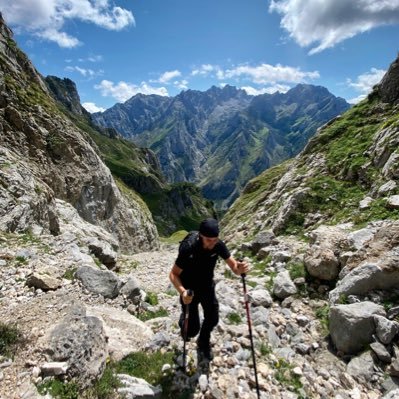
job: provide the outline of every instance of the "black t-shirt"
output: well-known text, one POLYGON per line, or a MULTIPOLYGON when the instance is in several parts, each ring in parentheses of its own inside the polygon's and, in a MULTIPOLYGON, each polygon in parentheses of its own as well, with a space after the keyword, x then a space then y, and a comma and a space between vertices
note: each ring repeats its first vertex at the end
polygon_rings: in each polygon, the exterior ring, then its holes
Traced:
POLYGON ((182 249, 179 254, 175 262, 176 265, 183 270, 180 276, 183 286, 187 289, 192 289, 195 291, 204 291, 212 287, 213 281, 214 271, 218 257, 219 256, 226 260, 231 256, 229 251, 224 242, 219 240, 211 251, 203 248, 200 236, 191 247, 182 249))

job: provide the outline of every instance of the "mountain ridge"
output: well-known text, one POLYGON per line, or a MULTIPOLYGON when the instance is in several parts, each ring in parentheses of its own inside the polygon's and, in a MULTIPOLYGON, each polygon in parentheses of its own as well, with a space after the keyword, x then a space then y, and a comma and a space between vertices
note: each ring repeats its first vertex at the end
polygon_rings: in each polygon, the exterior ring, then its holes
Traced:
POLYGON ((198 184, 202 189, 206 197, 214 201, 220 209, 226 208, 237 196, 247 181, 264 170, 298 153, 320 126, 350 107, 344 100, 335 97, 323 87, 301 84, 285 93, 264 94, 257 96, 248 95, 244 90, 227 85, 222 88, 214 86, 203 92, 195 90, 184 91, 174 97, 157 97, 134 96, 123 104, 118 104, 103 112, 93 114, 94 121, 102 126, 112 127, 139 145, 153 149, 158 155, 164 175, 169 182, 189 181, 198 184), (153 101, 157 101, 158 108, 153 107, 153 101), (135 120, 130 122, 129 115, 135 120), (148 99, 149 105, 144 104, 148 99))

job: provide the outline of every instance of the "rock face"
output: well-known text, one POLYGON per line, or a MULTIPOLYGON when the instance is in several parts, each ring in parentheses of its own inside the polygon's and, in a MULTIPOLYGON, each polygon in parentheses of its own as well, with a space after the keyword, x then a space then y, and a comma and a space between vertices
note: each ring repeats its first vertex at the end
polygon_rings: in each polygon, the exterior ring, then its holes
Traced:
POLYGON ((376 89, 384 102, 393 103, 398 103, 399 99, 399 56, 391 65, 388 71, 376 89))
POLYGON ((187 90, 173 98, 138 95, 122 104, 118 104, 103 113, 94 114, 93 118, 99 125, 114 128, 124 136, 132 139, 140 145, 152 148, 159 156, 163 172, 170 182, 190 181, 199 184, 206 197, 214 201, 221 207, 229 205, 247 181, 264 170, 298 153, 320 125, 349 108, 348 104, 342 99, 335 97, 324 88, 310 85, 299 85, 284 94, 278 93, 253 97, 232 86, 226 86, 222 89, 213 87, 205 92, 187 90))
POLYGON ((48 232, 57 234, 59 227, 59 221, 55 213, 55 199, 59 198, 71 204, 85 221, 102 226, 112 232, 119 240, 121 249, 134 251, 155 248, 158 244, 158 237, 156 229, 148 209, 142 204, 122 196, 113 179, 109 170, 103 163, 84 132, 80 131, 60 110, 49 94, 47 87, 40 76, 26 57, 16 46, 11 34, 1 18, 0 23, 1 34, 0 41, 0 120, 1 124, 0 169, 0 183, 2 187, 0 222, 1 228, 7 231, 25 231, 30 230, 35 233, 48 232))

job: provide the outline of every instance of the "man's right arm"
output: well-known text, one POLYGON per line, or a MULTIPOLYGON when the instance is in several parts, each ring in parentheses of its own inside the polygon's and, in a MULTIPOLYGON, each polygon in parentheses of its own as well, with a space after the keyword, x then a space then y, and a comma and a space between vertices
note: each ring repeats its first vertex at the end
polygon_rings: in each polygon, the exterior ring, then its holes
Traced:
POLYGON ((189 296, 187 291, 184 287, 181 280, 180 275, 183 269, 179 268, 175 263, 169 275, 170 280, 178 292, 181 296, 184 303, 185 304, 190 304, 192 300, 192 296, 189 296))

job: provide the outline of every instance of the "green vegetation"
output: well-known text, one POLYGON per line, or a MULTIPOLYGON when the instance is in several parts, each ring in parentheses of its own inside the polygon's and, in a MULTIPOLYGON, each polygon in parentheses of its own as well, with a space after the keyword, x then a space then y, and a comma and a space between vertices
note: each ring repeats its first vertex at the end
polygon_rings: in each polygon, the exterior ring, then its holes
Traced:
POLYGON ((292 370, 294 368, 290 363, 283 359, 279 359, 274 365, 275 371, 275 376, 276 380, 280 382, 284 386, 288 389, 296 393, 300 393, 301 387, 302 389, 302 384, 299 376, 294 374, 292 370))
POLYGON ((301 262, 290 261, 287 265, 291 279, 294 280, 297 278, 305 278, 306 276, 306 270, 305 266, 303 262, 301 262))
POLYGON ((151 305, 154 306, 158 304, 159 303, 157 294, 153 292, 148 292, 145 301, 151 305))
POLYGON ((238 313, 232 312, 227 315, 227 319, 230 324, 236 324, 234 325, 241 324, 242 320, 241 316, 238 313))
POLYGON ((177 231, 168 237, 162 237, 160 241, 166 244, 177 244, 181 242, 185 237, 188 233, 188 231, 184 230, 181 230, 177 231))
POLYGON ((0 355, 5 356, 11 357, 16 353, 18 343, 21 341, 22 335, 17 326, 15 325, 8 325, 0 322, 0 355))
POLYGON ((37 386, 38 391, 41 395, 45 395, 49 393, 53 397, 61 399, 79 399, 79 386, 74 382, 64 382, 57 379, 52 379, 37 386))
POLYGON ((323 306, 318 308, 315 313, 316 317, 319 319, 321 326, 321 332, 324 336, 328 336, 329 334, 329 305, 327 304, 323 306))
POLYGON ((72 281, 74 279, 76 271, 77 270, 76 267, 71 267, 67 269, 64 274, 63 277, 64 278, 72 281))
POLYGON ((160 317, 166 317, 169 315, 168 314, 167 310, 161 307, 157 310, 153 311, 150 310, 142 312, 137 314, 136 317, 142 321, 146 321, 152 319, 160 317))

